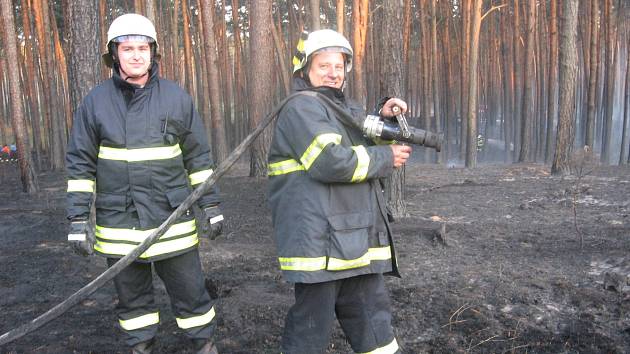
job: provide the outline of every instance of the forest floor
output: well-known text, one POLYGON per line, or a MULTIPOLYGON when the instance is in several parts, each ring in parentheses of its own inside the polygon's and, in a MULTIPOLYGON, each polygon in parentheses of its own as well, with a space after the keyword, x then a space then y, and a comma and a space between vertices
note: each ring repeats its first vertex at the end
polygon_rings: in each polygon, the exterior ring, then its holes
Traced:
MULTIPOLYGON (((402 278, 386 277, 393 305, 393 326, 403 353, 630 353, 630 167, 589 167, 580 178, 550 176, 549 167, 537 164, 485 165, 470 169, 411 163, 406 170, 407 216, 394 223, 395 241, 402 278)), ((248 177, 245 165, 239 165, 219 182, 227 224, 221 239, 201 241, 200 251, 208 284, 217 300, 217 330, 214 337, 220 353, 277 353, 285 315, 293 300, 292 287, 282 279, 275 256, 270 214, 266 199, 266 179, 248 177)), ((65 178, 60 172, 39 175, 41 192, 34 197, 22 193, 15 164, 0 165, 0 333, 6 332, 37 317, 71 295, 105 270, 105 259, 95 256, 83 258, 74 254, 66 243, 67 223, 64 217, 65 197, 65 178)), ((115 290, 111 281, 76 307, 36 331, 0 348, 0 353, 128 353, 117 327, 115 290)), ((162 284, 157 280, 157 298, 163 316, 156 348, 158 353, 191 353, 191 345, 177 328, 162 284)), ((338 325, 334 331, 328 353, 347 353, 351 351, 338 325)))

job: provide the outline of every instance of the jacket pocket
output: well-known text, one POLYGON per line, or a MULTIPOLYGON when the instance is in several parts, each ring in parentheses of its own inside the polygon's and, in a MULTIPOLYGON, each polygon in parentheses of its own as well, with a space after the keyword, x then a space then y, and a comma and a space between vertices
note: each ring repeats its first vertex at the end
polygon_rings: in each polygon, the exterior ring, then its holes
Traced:
POLYGON ((124 194, 115 194, 101 193, 97 193, 95 204, 96 209, 102 209, 118 211, 124 212, 127 207, 127 196, 124 194))
POLYGON ((331 227, 331 233, 328 256, 327 270, 332 271, 337 271, 357 268, 369 265, 370 261, 367 253, 369 246, 369 229, 373 224, 371 212, 360 212, 362 213, 341 214, 328 217, 328 220, 331 227))
POLYGON ((170 206, 174 208, 178 207, 185 199, 189 196, 190 192, 189 188, 187 186, 183 186, 178 188, 172 189, 166 192, 166 196, 168 200, 170 206))

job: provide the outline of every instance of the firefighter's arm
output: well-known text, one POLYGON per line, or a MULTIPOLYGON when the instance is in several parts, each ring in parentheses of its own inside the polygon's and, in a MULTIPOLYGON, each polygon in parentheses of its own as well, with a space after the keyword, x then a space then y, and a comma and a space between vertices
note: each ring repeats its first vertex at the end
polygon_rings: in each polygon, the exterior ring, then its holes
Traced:
POLYGON ((365 145, 345 146, 341 144, 342 135, 333 117, 329 117, 325 108, 320 104, 314 103, 314 98, 304 97, 297 97, 295 103, 286 107, 278 121, 281 131, 288 141, 297 159, 311 177, 326 183, 336 182, 347 183, 356 183, 375 178, 386 177, 392 172, 394 160, 392 148, 388 146, 369 146, 365 145))
MULTIPOLYGON (((209 145, 206 138, 204 126, 198 113, 192 104, 191 99, 188 110, 190 119, 188 122, 187 132, 183 135, 180 143, 184 156, 184 163, 189 175, 189 180, 192 187, 196 188, 204 182, 212 175, 214 166, 211 155, 209 145)), ((203 220, 200 231, 203 236, 213 239, 221 235, 223 228, 223 216, 219 206, 220 202, 218 188, 212 185, 212 188, 199 199, 198 204, 203 211, 203 220)))
POLYGON ((67 148, 66 159, 66 168, 68 177, 67 186, 67 218, 70 220, 78 218, 87 219, 89 215, 92 197, 96 187, 96 164, 99 146, 99 139, 93 123, 91 115, 83 102, 74 113, 73 124, 67 148))

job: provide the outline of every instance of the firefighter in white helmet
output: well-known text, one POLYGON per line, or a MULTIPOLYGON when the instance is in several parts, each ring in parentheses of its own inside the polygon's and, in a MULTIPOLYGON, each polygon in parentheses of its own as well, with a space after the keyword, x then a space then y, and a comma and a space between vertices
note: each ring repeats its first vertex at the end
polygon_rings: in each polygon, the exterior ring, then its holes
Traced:
MULTIPOLYGON (((400 351, 391 326, 390 300, 382 278, 384 274, 399 276, 398 272, 382 181, 409 159, 411 148, 393 143, 378 145, 365 137, 353 121, 365 119, 365 111, 353 101, 347 99, 343 91, 347 73, 351 70, 353 51, 347 39, 336 31, 326 29, 312 32, 297 45, 300 52, 294 59, 294 91, 307 91, 316 95, 298 95, 288 101, 279 114, 269 155, 269 202, 272 210, 274 231, 279 263, 285 279, 295 284, 295 303, 287 314, 281 348, 282 353, 325 353, 336 317, 355 352, 392 354, 400 351)), ((392 97, 375 109, 384 117, 394 117, 394 106, 406 111, 406 102, 392 97)))
MULTIPOLYGON (((71 223, 68 239, 76 251, 84 255, 94 252, 106 257, 109 266, 130 252, 163 223, 191 192, 212 174, 213 164, 203 124, 193 105, 192 98, 175 83, 158 77, 158 45, 155 28, 149 19, 137 14, 125 14, 115 19, 110 26, 104 61, 112 70, 112 77, 91 90, 76 110, 66 158, 68 178, 68 199, 67 216, 71 223), (95 241, 86 236, 92 197, 95 192, 95 241)), ((114 278, 118 298, 117 312, 120 326, 133 353, 150 353, 154 347, 157 328, 161 318, 153 294, 152 267, 165 284, 178 327, 191 339, 195 351, 199 353, 217 353, 211 339, 215 325, 215 308, 206 288, 197 248, 199 242, 195 218, 192 211, 188 211, 135 261, 114 278)), ((200 197, 198 204, 204 212, 201 234, 213 238, 221 233, 223 216, 219 209, 219 199, 215 189, 200 197)))

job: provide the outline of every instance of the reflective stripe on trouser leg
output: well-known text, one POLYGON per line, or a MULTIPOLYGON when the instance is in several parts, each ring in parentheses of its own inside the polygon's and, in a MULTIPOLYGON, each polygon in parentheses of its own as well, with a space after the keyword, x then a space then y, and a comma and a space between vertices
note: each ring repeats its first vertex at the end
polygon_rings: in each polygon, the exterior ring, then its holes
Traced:
POLYGON ((191 339, 207 339, 211 337, 215 326, 215 312, 212 301, 205 287, 205 279, 199 258, 198 249, 191 251, 178 256, 154 262, 156 271, 164 283, 170 298, 171 304, 178 325, 191 339))
POLYGON ((395 340, 391 323, 391 309, 389 297, 382 274, 368 274, 344 279, 338 294, 336 309, 337 318, 353 349, 357 353, 384 354, 393 354, 399 351, 398 345, 395 340))
POLYGON ((328 345, 335 318, 335 308, 336 296, 339 280, 327 282, 310 284, 300 283, 295 283, 295 303, 290 309, 286 317, 283 336, 281 344, 281 353, 286 354, 322 354, 328 345))
MULTIPOLYGON (((154 303, 151 264, 145 263, 134 262, 124 269, 114 278, 114 282, 118 296, 118 304, 116 309, 121 329, 125 333, 127 345, 132 346, 138 343, 150 340, 156 335, 159 321, 159 317, 158 310, 154 303)), ((118 259, 108 258, 107 261, 110 268, 118 259)))

